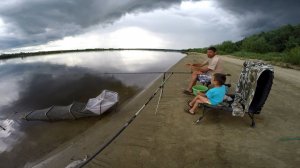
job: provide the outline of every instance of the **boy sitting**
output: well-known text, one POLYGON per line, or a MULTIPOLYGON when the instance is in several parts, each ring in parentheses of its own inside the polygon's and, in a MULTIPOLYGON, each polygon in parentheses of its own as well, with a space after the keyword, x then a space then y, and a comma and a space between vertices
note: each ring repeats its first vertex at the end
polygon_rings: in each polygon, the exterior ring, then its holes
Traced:
POLYGON ((194 114, 196 109, 200 103, 206 103, 212 105, 217 105, 222 102, 226 92, 226 88, 224 84, 226 80, 226 75, 219 73, 214 73, 211 79, 211 83, 212 83, 214 87, 208 90, 206 94, 199 92, 197 96, 190 102, 188 104, 190 108, 189 109, 185 109, 185 113, 186 112, 193 115, 194 114))

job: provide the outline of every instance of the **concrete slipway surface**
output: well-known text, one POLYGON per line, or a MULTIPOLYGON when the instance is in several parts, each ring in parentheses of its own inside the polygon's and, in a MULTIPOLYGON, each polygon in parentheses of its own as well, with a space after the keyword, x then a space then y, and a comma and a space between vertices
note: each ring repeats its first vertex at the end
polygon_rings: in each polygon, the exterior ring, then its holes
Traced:
MULTIPOLYGON (((275 76, 272 89, 260 115, 256 115, 256 128, 250 128, 250 118, 246 115, 242 118, 233 116, 229 113, 210 110, 198 126, 194 123, 201 114, 203 109, 198 109, 197 114, 193 116, 183 112, 186 102, 194 97, 182 94, 182 89, 186 88, 190 78, 190 74, 173 74, 165 84, 163 95, 156 116, 155 111, 159 96, 159 92, 132 123, 117 139, 84 167, 90 168, 97 167, 160 168, 191 168, 205 167, 209 168, 216 167, 229 168, 252 167, 256 168, 271 167, 285 168, 300 167, 300 74, 297 70, 275 67, 275 76)), ((34 163, 29 163, 24 167, 64 167, 75 160, 81 159, 86 156, 90 157, 98 148, 133 116, 149 98, 161 83, 161 77, 141 94, 136 97, 118 111, 106 115, 93 126, 86 131, 70 141, 62 145, 34 163)), ((241 70, 243 61, 229 56, 221 56, 224 62, 224 69, 226 73, 232 74, 231 81, 233 85, 231 91, 233 92, 241 70)), ((190 72, 185 63, 202 61, 207 55, 190 53, 168 71, 190 72)))

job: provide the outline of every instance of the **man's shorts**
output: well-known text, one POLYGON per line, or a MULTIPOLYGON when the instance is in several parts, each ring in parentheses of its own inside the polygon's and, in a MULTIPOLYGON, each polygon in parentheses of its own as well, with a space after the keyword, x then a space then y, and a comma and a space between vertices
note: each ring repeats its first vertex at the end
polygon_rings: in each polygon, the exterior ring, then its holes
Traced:
POLYGON ((210 83, 211 81, 211 76, 210 75, 200 74, 202 75, 198 75, 198 81, 200 81, 202 83, 210 83))

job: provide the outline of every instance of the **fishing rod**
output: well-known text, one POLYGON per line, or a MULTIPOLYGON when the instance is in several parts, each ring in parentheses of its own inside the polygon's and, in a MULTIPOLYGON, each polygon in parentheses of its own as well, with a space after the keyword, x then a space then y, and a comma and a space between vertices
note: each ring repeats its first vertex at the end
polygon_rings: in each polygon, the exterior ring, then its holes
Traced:
POLYGON ((101 74, 171 74, 169 73, 176 74, 191 74, 191 72, 174 71, 168 72, 170 71, 166 72, 154 71, 156 72, 108 72, 98 73, 101 74))
POLYGON ((96 152, 88 159, 81 163, 81 165, 78 165, 78 168, 82 168, 83 167, 93 159, 99 154, 108 146, 126 129, 139 114, 147 105, 154 97, 160 89, 162 89, 166 82, 171 76, 174 73, 172 72, 168 72, 170 73, 168 77, 164 80, 163 81, 159 87, 158 87, 152 95, 142 107, 124 124, 122 128, 118 130, 115 134, 104 143, 97 152, 96 152))
MULTIPOLYGON (((162 88, 160 90, 160 94, 157 104, 155 112, 155 116, 157 114, 158 110, 158 109, 160 102, 163 92, 164 86, 162 86, 162 88)), ((165 81, 165 74, 164 72, 162 83, 165 81)))

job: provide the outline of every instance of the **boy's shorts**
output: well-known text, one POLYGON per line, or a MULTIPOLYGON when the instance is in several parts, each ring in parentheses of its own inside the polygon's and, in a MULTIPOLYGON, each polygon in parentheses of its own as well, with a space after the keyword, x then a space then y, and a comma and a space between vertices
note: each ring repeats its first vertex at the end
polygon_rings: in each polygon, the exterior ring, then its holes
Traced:
POLYGON ((211 81, 211 76, 210 75, 200 74, 202 75, 198 75, 198 81, 200 81, 202 83, 210 83, 211 81))

